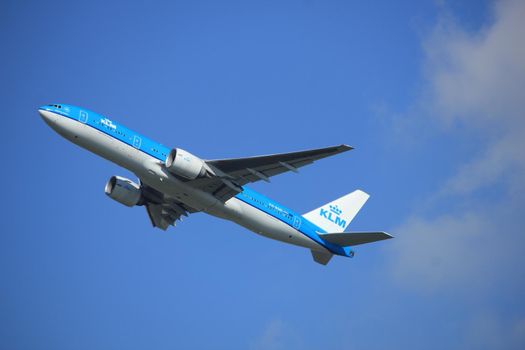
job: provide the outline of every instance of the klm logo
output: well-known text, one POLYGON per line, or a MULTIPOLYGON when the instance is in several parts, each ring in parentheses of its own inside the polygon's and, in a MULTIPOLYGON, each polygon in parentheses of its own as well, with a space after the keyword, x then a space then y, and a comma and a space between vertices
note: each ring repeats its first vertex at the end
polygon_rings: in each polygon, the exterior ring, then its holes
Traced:
POLYGON ((321 216, 330 221, 343 228, 347 227, 346 226, 346 221, 339 216, 342 212, 342 210, 336 205, 329 205, 329 210, 327 210, 323 208, 320 209, 320 216, 321 216))
POLYGON ((117 128, 116 125, 114 125, 112 121, 107 118, 104 118, 100 120, 100 123, 107 126, 109 128, 115 130, 117 128))

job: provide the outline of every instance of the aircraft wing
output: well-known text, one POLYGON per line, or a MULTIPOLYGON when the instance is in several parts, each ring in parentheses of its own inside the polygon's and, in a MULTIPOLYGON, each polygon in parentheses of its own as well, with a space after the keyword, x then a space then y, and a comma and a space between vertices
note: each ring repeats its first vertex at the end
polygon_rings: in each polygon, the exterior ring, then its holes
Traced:
POLYGON ((209 178, 198 179, 192 181, 192 185, 212 193, 218 198, 225 201, 242 191, 242 186, 248 183, 262 180, 269 182, 271 177, 289 171, 297 172, 300 167, 310 164, 317 160, 353 149, 345 144, 337 146, 287 153, 240 158, 209 160, 205 163, 212 169, 216 176, 209 178))
POLYGON ((143 195, 146 201, 144 205, 146 209, 151 222, 153 226, 165 230, 171 225, 175 226, 177 220, 182 221, 182 216, 188 216, 189 212, 190 214, 198 211, 189 207, 184 204, 166 196, 152 188, 146 185, 141 180, 141 187, 143 195))

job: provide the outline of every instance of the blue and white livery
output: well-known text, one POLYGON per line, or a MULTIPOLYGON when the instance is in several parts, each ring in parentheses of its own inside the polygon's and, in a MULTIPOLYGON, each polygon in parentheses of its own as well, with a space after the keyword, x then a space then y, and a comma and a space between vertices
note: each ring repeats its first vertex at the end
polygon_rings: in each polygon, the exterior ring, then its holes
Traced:
POLYGON ((66 139, 133 172, 139 179, 139 184, 119 176, 111 177, 105 187, 105 193, 111 198, 129 207, 138 205, 145 207, 153 226, 165 230, 182 217, 197 212, 204 212, 239 224, 256 233, 270 238, 310 249, 315 261, 324 265, 328 263, 333 255, 352 257, 354 253, 350 246, 392 238, 386 232, 344 232, 350 223, 369 197, 365 192, 358 190, 305 214, 301 215, 246 187, 247 183, 263 180, 269 182, 269 178, 287 171, 297 172, 299 168, 322 158, 353 149, 346 145, 288 153, 243 158, 204 160, 180 148, 170 149, 119 124, 112 120, 86 109, 64 104, 53 104, 40 107, 39 113, 47 124, 66 139))

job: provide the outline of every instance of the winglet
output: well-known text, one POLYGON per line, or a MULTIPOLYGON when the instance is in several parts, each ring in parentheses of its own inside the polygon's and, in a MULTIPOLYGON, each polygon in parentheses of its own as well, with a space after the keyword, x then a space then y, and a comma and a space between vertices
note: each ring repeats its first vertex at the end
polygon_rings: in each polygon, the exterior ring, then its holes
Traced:
POLYGON ((342 144, 338 147, 341 151, 342 152, 350 150, 352 150, 355 148, 346 144, 342 144))

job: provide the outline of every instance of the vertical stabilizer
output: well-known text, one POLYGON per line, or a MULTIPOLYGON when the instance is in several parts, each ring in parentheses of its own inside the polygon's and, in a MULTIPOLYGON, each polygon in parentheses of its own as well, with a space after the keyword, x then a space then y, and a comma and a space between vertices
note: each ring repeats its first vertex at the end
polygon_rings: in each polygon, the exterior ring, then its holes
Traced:
POLYGON ((310 212, 303 215, 303 217, 329 233, 343 232, 345 230, 368 199, 369 195, 361 190, 357 190, 310 212))

